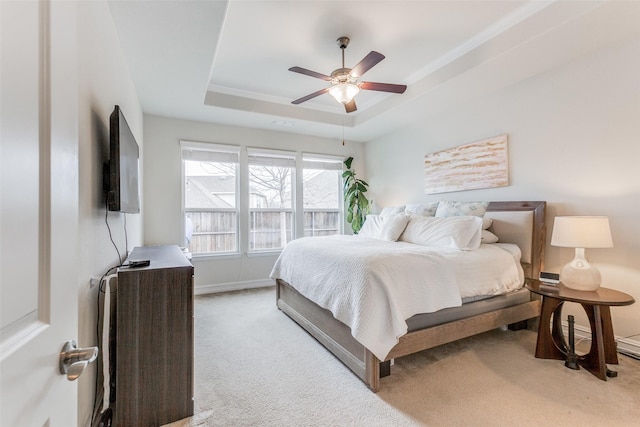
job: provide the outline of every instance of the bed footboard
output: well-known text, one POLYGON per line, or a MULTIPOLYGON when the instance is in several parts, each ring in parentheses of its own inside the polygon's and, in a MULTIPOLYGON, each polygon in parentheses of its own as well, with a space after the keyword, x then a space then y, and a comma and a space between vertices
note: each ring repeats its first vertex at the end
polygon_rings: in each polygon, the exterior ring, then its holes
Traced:
MULTIPOLYGON (((349 327, 335 319, 329 311, 320 307, 303 296, 285 282, 278 279, 276 287, 277 307, 290 317, 324 346, 350 369, 374 391, 377 391, 381 372, 380 361, 369 351, 352 337, 349 327)), ((382 371, 388 374, 390 362, 385 362, 382 371)))
POLYGON ((540 301, 536 300, 458 320, 409 333, 401 337, 398 344, 391 350, 385 361, 381 361, 360 343, 353 338, 349 327, 336 319, 329 311, 320 307, 300 294, 283 280, 278 279, 276 286, 277 307, 302 327, 359 377, 372 391, 377 392, 380 384, 380 378, 390 373, 390 360, 494 329, 501 326, 527 320, 538 316, 540 312, 540 301))

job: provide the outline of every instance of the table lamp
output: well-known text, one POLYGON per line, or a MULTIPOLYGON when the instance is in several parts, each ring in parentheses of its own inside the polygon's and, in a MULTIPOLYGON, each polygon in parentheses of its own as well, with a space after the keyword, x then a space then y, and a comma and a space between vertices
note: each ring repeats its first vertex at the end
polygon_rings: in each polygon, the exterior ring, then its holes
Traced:
POLYGON ((585 248, 607 248, 613 246, 608 217, 602 216, 563 216, 554 218, 554 223, 551 242, 552 246, 575 248, 575 258, 562 268, 560 274, 560 281, 568 288, 584 291, 593 291, 598 289, 601 283, 601 276, 599 271, 585 259, 585 248))

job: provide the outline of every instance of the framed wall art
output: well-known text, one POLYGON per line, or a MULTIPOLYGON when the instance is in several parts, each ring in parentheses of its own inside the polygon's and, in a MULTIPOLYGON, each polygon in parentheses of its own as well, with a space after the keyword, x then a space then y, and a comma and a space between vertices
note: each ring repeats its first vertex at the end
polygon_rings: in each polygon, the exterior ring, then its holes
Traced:
POLYGON ((432 194, 488 188, 509 186, 508 171, 508 134, 494 137, 425 155, 425 194, 432 194))

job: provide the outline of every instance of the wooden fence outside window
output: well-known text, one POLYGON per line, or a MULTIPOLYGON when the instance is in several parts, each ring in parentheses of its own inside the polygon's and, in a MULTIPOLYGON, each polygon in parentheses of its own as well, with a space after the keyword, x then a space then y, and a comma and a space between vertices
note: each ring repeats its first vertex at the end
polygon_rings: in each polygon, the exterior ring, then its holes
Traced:
MULTIPOLYGON (((238 253, 237 241, 237 211, 228 209, 224 210, 208 209, 188 209, 186 214, 192 225, 192 236, 189 245, 189 251, 194 254, 203 253, 238 253)), ((282 248, 286 242, 291 241, 293 212, 286 210, 258 210, 252 209, 250 213, 250 225, 249 229, 250 237, 250 250, 265 250, 282 248)), ((304 209, 304 236, 325 236, 339 233, 340 213, 338 209, 304 209)))

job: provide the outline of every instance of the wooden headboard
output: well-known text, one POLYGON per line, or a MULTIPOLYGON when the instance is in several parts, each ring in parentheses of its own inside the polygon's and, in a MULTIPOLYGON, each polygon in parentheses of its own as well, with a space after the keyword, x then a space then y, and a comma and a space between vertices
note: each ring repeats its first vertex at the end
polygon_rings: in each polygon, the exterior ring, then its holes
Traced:
POLYGON ((522 252, 521 261, 526 278, 538 278, 543 268, 544 253, 546 238, 546 230, 545 219, 546 201, 501 201, 497 202, 490 202, 485 216, 494 219, 490 230, 499 237, 500 242, 517 244, 522 252))

